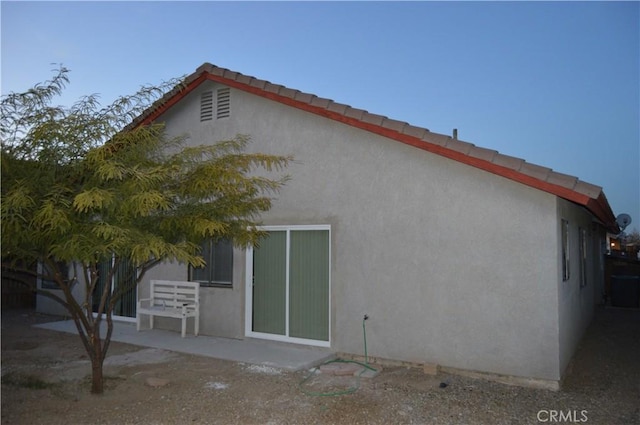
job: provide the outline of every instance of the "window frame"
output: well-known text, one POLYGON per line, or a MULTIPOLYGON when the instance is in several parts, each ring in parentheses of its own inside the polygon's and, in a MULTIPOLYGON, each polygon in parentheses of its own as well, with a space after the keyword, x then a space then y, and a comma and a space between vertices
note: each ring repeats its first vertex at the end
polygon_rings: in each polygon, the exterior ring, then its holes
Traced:
MULTIPOLYGON (((56 281, 52 279, 48 279, 44 277, 48 271, 48 266, 46 262, 41 262, 40 269, 41 273, 40 282, 40 288, 44 290, 63 290, 56 281)), ((66 275, 66 279, 63 280, 67 283, 71 280, 69 277, 71 268, 69 263, 65 261, 60 261, 56 260, 55 262, 60 269, 63 275, 66 275)))
POLYGON ((207 280, 198 279, 194 277, 194 272, 196 268, 189 266, 189 281, 198 282, 203 287, 233 288, 233 280, 234 250, 232 242, 226 239, 214 240, 216 239, 207 239, 201 243, 201 254, 207 264, 203 267, 196 269, 203 270, 207 276, 207 280), (216 249, 220 244, 224 244, 224 247, 229 249, 228 255, 229 265, 228 263, 229 271, 228 269, 229 280, 215 280, 216 274, 216 249), (208 249, 204 246, 208 244, 208 249))
MULTIPOLYGON (((290 266, 290 254, 291 232, 298 231, 320 230, 329 232, 328 257, 328 340, 318 340, 289 336, 289 320, 287 317, 285 328, 287 330, 285 335, 257 332, 253 330, 253 297, 254 293, 253 289, 254 279, 254 249, 251 245, 245 249, 245 336, 255 338, 298 344, 302 344, 311 346, 330 347, 332 339, 332 286, 332 230, 331 225, 312 225, 267 225, 258 227, 259 230, 270 231, 283 231, 287 233, 286 262, 287 275, 289 274, 290 266)), ((289 303, 290 287, 285 291, 286 301, 286 305, 285 311, 289 314, 289 303)), ((287 286, 290 283, 288 275, 287 277, 287 286)))

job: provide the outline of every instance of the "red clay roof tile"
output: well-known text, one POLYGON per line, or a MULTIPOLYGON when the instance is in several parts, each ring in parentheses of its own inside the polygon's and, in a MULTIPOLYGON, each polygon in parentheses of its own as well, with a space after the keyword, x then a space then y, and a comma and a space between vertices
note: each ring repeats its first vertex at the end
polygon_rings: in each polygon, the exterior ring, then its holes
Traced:
POLYGON ((363 116, 367 113, 367 111, 360 109, 349 107, 348 107, 344 113, 345 116, 359 120, 362 120, 363 116))
POLYGON ((597 199, 600 194, 602 194, 602 188, 598 186, 579 180, 574 188, 574 190, 584 194, 592 198, 597 199))
POLYGON ((459 141, 461 140, 450 139, 449 143, 446 144, 446 148, 459 152, 465 155, 469 155, 468 154, 472 149, 472 148, 476 146, 472 144, 467 142, 459 141))
POLYGON ((254 87, 264 90, 269 83, 266 81, 257 79, 253 78, 255 79, 252 79, 250 84, 253 88, 254 87))
POLYGON ((282 86, 278 93, 279 95, 290 98, 290 99, 294 99, 296 94, 298 91, 299 90, 292 89, 282 86))
POLYGON ((325 98, 322 98, 315 96, 312 99, 310 104, 313 106, 316 106, 323 109, 328 109, 329 105, 334 102, 330 100, 325 98))
POLYGON ((572 176, 556 172, 553 172, 548 175, 546 182, 568 188, 569 189, 574 190, 578 181, 577 177, 572 176))
POLYGON ((222 73, 222 77, 234 80, 238 79, 239 73, 227 70, 223 70, 222 73))
POLYGON ((243 84, 250 85, 251 81, 254 78, 252 77, 241 74, 237 76, 235 80, 240 83, 243 84))
POLYGON ((467 155, 490 162, 492 162, 498 153, 497 151, 484 148, 480 147, 474 146, 467 155))
POLYGON ((525 162, 520 169, 520 172, 540 180, 543 181, 547 181, 549 176, 552 171, 550 168, 544 167, 529 163, 525 162))
POLYGON ((430 143, 438 146, 445 147, 449 143, 452 138, 449 136, 444 135, 436 133, 428 132, 423 136, 422 141, 430 143))
POLYGON ((293 98, 297 101, 299 101, 305 103, 312 103, 313 99, 317 96, 311 94, 305 93, 297 90, 295 91, 295 95, 293 98))
POLYGON ((387 119, 384 116, 375 114, 367 113, 362 117, 362 121, 368 123, 378 126, 382 126, 383 122, 387 119))
POLYGON ((346 105, 338 103, 332 101, 327 105, 327 110, 338 113, 339 114, 344 114, 349 107, 346 105))
POLYGON ((418 139, 422 140, 425 135, 428 134, 428 130, 408 124, 403 129, 403 134, 414 137, 418 139))
POLYGON ((401 133, 403 132, 404 127, 408 125, 408 123, 402 121, 386 118, 382 124, 382 126, 386 128, 396 132, 401 133))
POLYGON ((492 163, 504 167, 509 168, 516 171, 519 171, 525 162, 523 159, 510 156, 506 155, 499 154, 494 157, 492 163))
POLYGON ((280 90, 285 88, 281 85, 270 84, 266 84, 264 87, 264 89, 265 91, 277 94, 279 94, 280 90))

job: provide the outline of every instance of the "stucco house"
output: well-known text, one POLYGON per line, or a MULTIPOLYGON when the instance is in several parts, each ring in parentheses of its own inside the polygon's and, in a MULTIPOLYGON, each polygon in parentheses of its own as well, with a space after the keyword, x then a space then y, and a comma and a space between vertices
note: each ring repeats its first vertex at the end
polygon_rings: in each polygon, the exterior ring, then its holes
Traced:
MULTIPOLYGON (((149 272, 137 296, 146 296, 150 279, 195 280, 201 282, 200 334, 233 338, 260 338, 329 348, 337 353, 363 354, 363 315, 370 317, 366 323, 368 355, 377 359, 441 365, 449 371, 476 372, 518 383, 557 388, 599 301, 603 290, 603 259, 607 229, 616 230, 615 218, 601 188, 568 175, 412 125, 205 63, 187 78, 185 88, 168 93, 136 123, 164 122, 169 135, 189 134, 189 143, 227 139, 239 134, 251 135, 250 151, 290 155, 296 160, 286 169, 291 178, 263 218, 263 228, 270 234, 257 249, 239 250, 224 242, 205 246, 208 268, 192 270, 181 264, 162 264, 149 272)), ((157 320, 162 327, 179 329, 179 321, 157 320)))

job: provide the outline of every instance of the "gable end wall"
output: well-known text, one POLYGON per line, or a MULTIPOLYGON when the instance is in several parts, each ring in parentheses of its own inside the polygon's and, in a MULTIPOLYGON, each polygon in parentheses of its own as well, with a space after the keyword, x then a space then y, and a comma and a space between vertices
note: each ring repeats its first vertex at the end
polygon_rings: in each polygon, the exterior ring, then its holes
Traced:
MULTIPOLYGON (((263 217, 264 224, 331 224, 332 232, 331 348, 337 352, 363 354, 362 316, 368 313, 367 336, 369 355, 388 359, 434 363, 457 368, 551 380, 559 379, 557 220, 556 197, 490 173, 322 117, 237 90, 231 89, 231 117, 206 123, 199 123, 199 93, 217 85, 206 82, 161 117, 171 134, 189 133, 193 144, 214 142, 240 133, 252 135, 251 151, 293 155, 296 160, 287 171, 293 178, 277 196, 273 209, 263 217)), ((244 329, 244 273, 236 263, 233 289, 208 288, 204 289, 201 328, 204 334, 241 337, 244 329)), ((235 262, 244 263, 243 253, 237 253, 235 262)), ((162 266, 157 273, 167 273, 172 266, 162 266)), ((175 273, 185 276, 185 268, 175 273)))

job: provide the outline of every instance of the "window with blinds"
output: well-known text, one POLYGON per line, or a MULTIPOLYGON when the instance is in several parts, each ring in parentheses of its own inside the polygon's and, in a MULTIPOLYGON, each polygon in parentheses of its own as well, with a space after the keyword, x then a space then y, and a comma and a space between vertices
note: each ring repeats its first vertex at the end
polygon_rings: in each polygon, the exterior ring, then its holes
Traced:
POLYGON ((231 242, 227 240, 221 240, 217 241, 211 240, 207 240, 202 245, 202 249, 201 254, 207 264, 203 267, 195 268, 190 268, 190 280, 200 282, 202 286, 232 286, 233 254, 233 246, 231 242))

